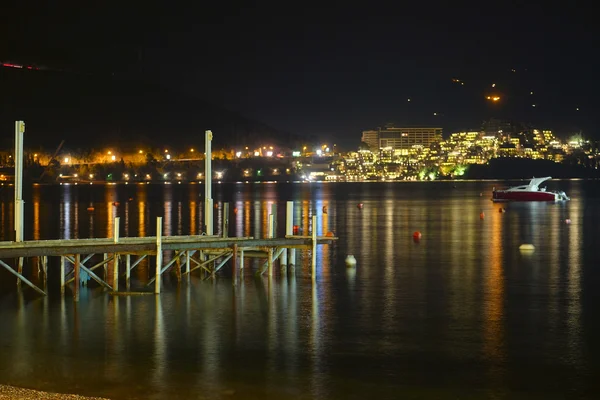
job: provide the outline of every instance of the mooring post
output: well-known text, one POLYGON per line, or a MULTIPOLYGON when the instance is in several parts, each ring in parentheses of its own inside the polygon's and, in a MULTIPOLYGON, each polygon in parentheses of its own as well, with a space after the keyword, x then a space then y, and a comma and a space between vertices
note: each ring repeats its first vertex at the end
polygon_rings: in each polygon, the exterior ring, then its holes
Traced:
POLYGON ((233 247, 232 266, 232 275, 233 285, 236 285, 237 281, 237 261, 238 245, 234 243, 232 247, 233 247))
POLYGON ((182 281, 181 280, 181 273, 182 275, 181 266, 181 260, 182 252, 180 251, 175 251, 176 263, 176 274, 178 282, 182 281))
POLYGON ((186 272, 188 280, 189 280, 190 268, 190 251, 188 250, 186 250, 186 272))
POLYGON ((74 301, 77 302, 79 301, 80 279, 80 254, 76 254, 75 256, 74 271, 74 301))
POLYGON ((160 294, 161 286, 161 279, 162 257, 162 217, 157 217, 156 236, 156 245, 157 249, 156 260, 156 267, 155 288, 155 294, 160 294))
POLYGON ((205 211, 206 235, 213 235, 213 211, 212 186, 212 160, 211 143, 213 136, 211 131, 207 130, 205 133, 205 211))
MULTIPOLYGON (((119 275, 119 257, 118 253, 114 253, 113 266, 113 290, 118 293, 119 275)), ((120 226, 119 228, 120 217, 114 218, 113 233, 114 242, 116 245, 119 241, 120 235, 120 226)))
POLYGON ((42 256, 42 268, 44 279, 44 286, 48 285, 47 284, 48 277, 47 273, 48 265, 48 260, 47 256, 42 256))
MULTIPOLYGON (((24 207, 24 202, 22 198, 23 164, 23 136, 25 129, 25 123, 22 121, 15 121, 15 157, 14 161, 15 167, 14 209, 14 218, 15 240, 17 242, 23 242, 23 229, 24 207)), ((22 275, 23 269, 23 257, 19 257, 17 270, 20 276, 22 275)), ((17 286, 21 287, 21 280, 17 277, 17 286)))
POLYGON ((228 204, 227 202, 223 204, 222 225, 222 237, 224 238, 228 237, 229 221, 229 202, 228 204))
POLYGON ((65 265, 66 259, 65 261, 65 256, 60 256, 60 284, 61 294, 65 294, 65 265))
POLYGON ((311 266, 312 276, 313 282, 316 278, 316 263, 317 241, 317 216, 313 214, 312 219, 312 259, 311 266))
MULTIPOLYGON (((271 277, 273 272, 273 247, 269 246, 267 253, 267 257, 268 257, 267 261, 268 267, 268 276, 271 277)), ((274 235, 274 216, 273 214, 269 214, 268 223, 269 223, 268 230, 268 237, 273 239, 274 235)))
MULTIPOLYGON (((286 220, 286 235, 293 235, 294 215, 294 201, 287 201, 286 220)), ((295 266, 295 261, 296 251, 293 247, 288 249, 287 263, 291 271, 293 271, 295 266)))
POLYGON ((131 256, 130 254, 126 254, 126 288, 128 292, 130 289, 130 284, 131 264, 131 256))

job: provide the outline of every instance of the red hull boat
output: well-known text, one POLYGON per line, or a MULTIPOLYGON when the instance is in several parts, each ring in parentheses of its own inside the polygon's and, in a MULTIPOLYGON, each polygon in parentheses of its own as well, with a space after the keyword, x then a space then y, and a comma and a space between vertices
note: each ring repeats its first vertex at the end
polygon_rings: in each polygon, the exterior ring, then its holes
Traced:
POLYGON ((517 186, 506 189, 500 190, 493 189, 493 194, 492 201, 498 202, 513 201, 567 201, 571 199, 562 191, 550 192, 552 191, 546 191, 546 187, 540 189, 539 185, 545 181, 551 179, 551 177, 544 177, 542 178, 533 178, 528 185, 517 186))

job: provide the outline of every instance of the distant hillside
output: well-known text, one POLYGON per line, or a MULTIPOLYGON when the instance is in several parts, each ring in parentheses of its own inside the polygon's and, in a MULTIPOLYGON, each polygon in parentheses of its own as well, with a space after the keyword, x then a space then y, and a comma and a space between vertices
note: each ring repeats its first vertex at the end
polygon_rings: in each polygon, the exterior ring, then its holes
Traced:
POLYGON ((554 178, 595 178, 600 177, 600 171, 595 169, 585 167, 578 165, 571 165, 558 163, 548 160, 538 160, 523 158, 494 158, 486 165, 470 165, 463 177, 465 179, 525 179, 535 177, 551 176, 554 178))
POLYGON ((66 140, 65 146, 87 148, 114 144, 122 148, 134 148, 140 145, 180 147, 203 145, 204 131, 210 129, 214 134, 214 147, 234 145, 256 145, 269 142, 279 145, 289 145, 299 139, 262 123, 251 120, 217 106, 206 103, 192 96, 174 92, 158 86, 145 83, 106 77, 96 77, 49 71, 33 71, 8 68, 0 68, 0 148, 12 147, 14 120, 21 119, 27 122, 26 146, 56 147, 62 138, 66 140))

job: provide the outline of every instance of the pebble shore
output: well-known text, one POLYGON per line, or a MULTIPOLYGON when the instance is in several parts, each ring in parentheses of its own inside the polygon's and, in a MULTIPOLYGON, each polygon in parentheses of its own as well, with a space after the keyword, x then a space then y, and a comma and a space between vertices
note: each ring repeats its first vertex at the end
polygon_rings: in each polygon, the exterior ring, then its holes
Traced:
POLYGON ((0 400, 108 400, 108 399, 97 397, 87 397, 78 395, 70 394, 48 393, 30 389, 26 389, 4 385, 0 385, 0 400))

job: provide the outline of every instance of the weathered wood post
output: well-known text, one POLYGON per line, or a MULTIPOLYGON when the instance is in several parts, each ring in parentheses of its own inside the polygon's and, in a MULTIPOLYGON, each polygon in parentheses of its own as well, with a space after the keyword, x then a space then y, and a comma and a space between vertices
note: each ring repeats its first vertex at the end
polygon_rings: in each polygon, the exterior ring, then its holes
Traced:
POLYGON ((162 254, 162 217, 157 217, 156 236, 156 252, 157 250, 156 259, 156 267, 155 288, 155 294, 160 294, 161 286, 161 280, 162 254))
POLYGON ((316 278, 316 264, 317 242, 317 216, 313 214, 312 219, 312 255, 311 270, 313 282, 316 278))
POLYGON ((238 245, 234 243, 232 247, 233 247, 232 266, 232 275, 233 285, 235 286, 237 283, 237 261, 238 245))
POLYGON ((224 238, 228 237, 229 221, 229 202, 228 204, 227 202, 223 204, 222 225, 222 237, 224 238))
MULTIPOLYGON (((119 279, 119 257, 118 253, 114 253, 113 258, 113 290, 118 293, 119 279)), ((119 241, 120 235, 120 217, 116 217, 114 219, 113 232, 113 236, 114 242, 116 245, 119 241)))
POLYGON ((77 302, 79 301, 80 279, 80 254, 76 254, 75 256, 74 271, 74 301, 77 302))
MULTIPOLYGON (((287 201, 286 220, 286 235, 293 235, 294 210, 294 201, 287 201)), ((296 252, 295 248, 291 248, 286 250, 288 251, 287 263, 290 269, 290 271, 294 271, 295 263, 296 252)))
POLYGON ((128 292, 130 289, 130 285, 131 265, 131 256, 132 255, 128 254, 126 256, 126 287, 128 292))
MULTIPOLYGON (((272 277, 273 271, 273 247, 269 246, 267 253, 268 275, 270 277, 272 277)), ((268 238, 273 238, 274 236, 274 216, 273 214, 269 214, 268 223, 268 238)))
POLYGON ((60 256, 60 282, 61 294, 65 294, 65 262, 66 264, 65 256, 60 256))

